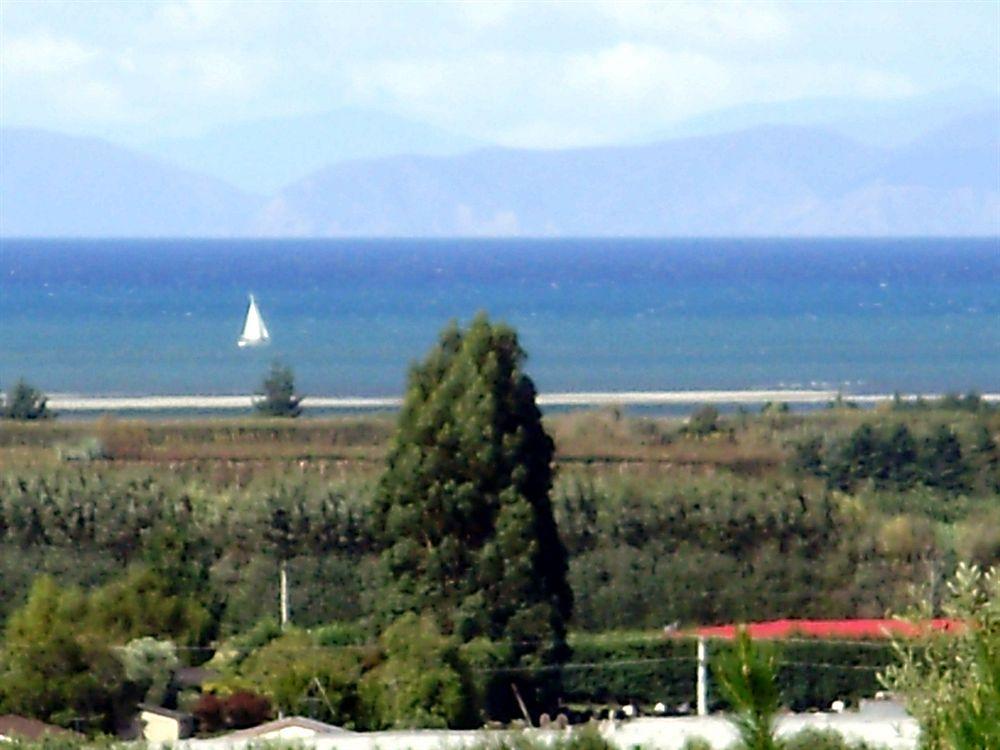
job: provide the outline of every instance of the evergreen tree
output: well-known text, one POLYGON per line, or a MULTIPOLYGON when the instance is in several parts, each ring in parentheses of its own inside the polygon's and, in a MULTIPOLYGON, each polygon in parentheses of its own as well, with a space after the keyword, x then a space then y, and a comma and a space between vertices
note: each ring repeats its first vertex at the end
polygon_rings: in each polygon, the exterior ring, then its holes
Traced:
POLYGON ((261 391, 257 394, 263 397, 255 402, 256 409, 266 416, 283 417, 297 417, 302 413, 301 397, 295 395, 294 375, 290 367, 274 361, 268 374, 263 381, 261 391))
POLYGON ((29 421, 47 419, 53 415, 47 408, 47 398, 41 391, 27 383, 24 379, 19 379, 8 395, 3 404, 2 417, 7 419, 29 421))
POLYGON ((942 424, 924 440, 920 456, 920 466, 923 476, 923 481, 926 485, 952 491, 960 491, 966 488, 968 468, 963 456, 960 442, 955 432, 947 425, 942 424))
POLYGON ((892 486, 897 489, 908 489, 915 481, 915 465, 917 457, 917 449, 916 442, 906 424, 900 423, 887 430, 881 445, 881 465, 878 470, 879 486, 892 486))
MULTIPOLYGON (((564 659, 566 625, 571 609, 571 592, 567 582, 567 554, 558 534, 549 497, 552 481, 553 442, 543 427, 532 381, 521 371, 525 356, 514 331, 479 314, 465 331, 453 325, 446 329, 424 362, 411 368, 407 393, 376 500, 374 528, 381 529, 381 564, 386 583, 380 595, 383 619, 390 620, 406 612, 433 615, 442 631, 467 641, 480 637, 510 643, 513 666, 539 666, 564 659)), ((504 683, 507 698, 512 688, 504 683)))

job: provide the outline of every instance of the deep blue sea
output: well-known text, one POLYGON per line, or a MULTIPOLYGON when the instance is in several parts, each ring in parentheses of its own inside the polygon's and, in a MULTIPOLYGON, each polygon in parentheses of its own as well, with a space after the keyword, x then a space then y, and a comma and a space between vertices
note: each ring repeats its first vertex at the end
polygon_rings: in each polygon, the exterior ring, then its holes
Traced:
POLYGON ((1000 240, 577 240, 229 240, 3 241, 0 245, 0 388, 21 375, 50 393, 103 394, 232 394, 253 392, 273 357, 290 363, 305 394, 336 396, 400 395, 409 363, 423 354, 449 319, 465 321, 481 309, 516 326, 529 356, 528 369, 541 391, 720 389, 827 386, 853 392, 1000 390, 1000 240), (240 350, 236 346, 249 291, 255 294, 274 341, 266 350, 240 350))

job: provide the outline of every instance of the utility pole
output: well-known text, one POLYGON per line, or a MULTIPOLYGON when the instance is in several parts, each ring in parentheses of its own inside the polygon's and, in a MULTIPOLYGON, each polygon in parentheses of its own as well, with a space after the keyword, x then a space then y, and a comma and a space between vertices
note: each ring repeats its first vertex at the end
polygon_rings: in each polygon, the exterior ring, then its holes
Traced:
POLYGON ((697 692, 696 696, 697 712, 697 716, 706 716, 708 713, 707 703, 708 681, 708 658, 706 641, 704 637, 699 637, 697 645, 697 684, 696 688, 697 692))
POLYGON ((287 569, 287 561, 282 559, 280 565, 280 624, 282 629, 285 629, 289 623, 289 609, 288 592, 287 569))

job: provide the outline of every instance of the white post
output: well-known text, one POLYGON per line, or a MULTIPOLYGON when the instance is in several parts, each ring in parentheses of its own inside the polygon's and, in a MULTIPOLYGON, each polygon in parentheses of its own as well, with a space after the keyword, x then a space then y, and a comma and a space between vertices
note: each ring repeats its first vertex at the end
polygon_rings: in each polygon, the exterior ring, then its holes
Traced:
POLYGON ((697 647, 697 716, 706 716, 708 713, 707 703, 708 681, 708 666, 707 645, 704 637, 699 637, 697 647))
POLYGON ((288 625, 289 619, 288 585, 287 576, 287 562, 282 559, 280 567, 280 623, 283 630, 288 625))

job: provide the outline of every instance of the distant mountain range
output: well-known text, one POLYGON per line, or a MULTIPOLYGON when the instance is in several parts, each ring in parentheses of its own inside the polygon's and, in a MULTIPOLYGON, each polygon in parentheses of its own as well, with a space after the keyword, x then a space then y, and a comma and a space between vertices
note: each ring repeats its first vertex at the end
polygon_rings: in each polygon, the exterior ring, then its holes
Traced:
MULTIPOLYGON (((671 139, 649 144, 551 151, 488 148, 450 155, 401 155, 343 161, 296 180, 265 199, 220 181, 102 141, 27 130, 5 130, 0 133, 0 234, 7 236, 512 236, 601 236, 1000 235, 1000 112, 992 108, 953 121, 907 144, 891 147, 866 144, 822 127, 761 125, 734 132, 671 139)), ((264 148, 234 135, 221 137, 219 148, 264 148)), ((442 135, 444 151, 458 146, 442 135)))
POLYGON ((146 144, 142 150, 182 167, 210 174, 251 193, 270 194, 329 165, 351 159, 383 157, 402 154, 419 155, 450 155, 483 146, 481 142, 424 124, 376 111, 345 109, 320 114, 234 123, 195 137, 156 141, 146 144))
POLYGON ((41 237, 182 236, 227 236, 245 233, 249 222, 260 209, 261 200, 240 191, 220 180, 183 170, 153 158, 92 138, 81 138, 34 130, 3 129, 0 133, 0 235, 41 237))

